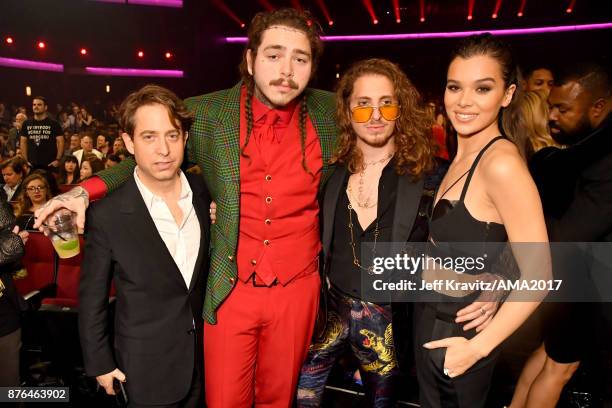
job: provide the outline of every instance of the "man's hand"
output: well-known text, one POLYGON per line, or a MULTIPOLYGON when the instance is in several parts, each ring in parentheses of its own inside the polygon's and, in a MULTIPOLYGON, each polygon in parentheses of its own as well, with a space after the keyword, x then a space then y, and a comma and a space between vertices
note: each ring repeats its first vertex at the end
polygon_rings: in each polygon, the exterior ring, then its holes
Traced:
POLYGON ((43 223, 48 224, 47 220, 52 213, 61 208, 65 208, 75 213, 76 213, 76 223, 80 233, 84 232, 85 220, 85 212, 89 204, 89 197, 87 191, 83 188, 79 186, 67 192, 53 198, 46 203, 39 209, 35 211, 35 219, 34 228, 42 231, 42 227, 43 223))
POLYGON ((124 373, 117 368, 112 371, 106 374, 95 377, 97 381, 100 386, 103 387, 108 395, 116 395, 113 387, 113 381, 115 378, 122 382, 126 382, 126 377, 124 373))
POLYGON ((21 238, 24 245, 27 243, 29 237, 29 233, 26 231, 20 231, 19 226, 15 226, 12 231, 13 233, 17 235, 21 238))
POLYGON ((211 224, 215 224, 216 222, 216 203, 215 201, 211 201, 209 211, 210 216, 211 224))
POLYGON ((53 161, 47 166, 58 167, 60 162, 57 159, 53 161))

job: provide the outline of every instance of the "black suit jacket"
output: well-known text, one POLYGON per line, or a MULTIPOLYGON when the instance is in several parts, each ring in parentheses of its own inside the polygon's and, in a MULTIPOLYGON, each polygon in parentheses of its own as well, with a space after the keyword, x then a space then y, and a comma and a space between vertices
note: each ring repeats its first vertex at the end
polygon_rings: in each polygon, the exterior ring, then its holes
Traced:
MULTIPOLYGON (((394 243, 416 242, 424 242, 427 238, 427 218, 434 192, 445 174, 447 167, 445 163, 439 162, 433 172, 415 181, 407 175, 399 176, 396 194, 396 198, 391 236, 394 243), (416 229, 417 222, 422 228, 416 229)), ((338 201, 344 192, 343 185, 350 174, 345 166, 339 165, 326 185, 321 207, 322 233, 322 240, 323 252, 321 269, 322 273, 322 300, 315 333, 322 334, 325 326, 327 290, 327 273, 331 258, 331 247, 333 239, 335 215, 338 201)), ((401 368, 406 370, 410 367, 413 360, 412 335, 412 303, 392 303, 393 323, 393 332, 396 354, 401 368)))
POLYGON ((170 404, 183 399, 190 389, 195 364, 201 364, 202 312, 205 286, 208 268, 209 226, 209 195, 201 176, 186 175, 193 192, 193 203, 201 228, 200 247, 191 283, 188 287, 157 230, 133 177, 103 200, 93 203, 88 211, 87 220, 88 227, 79 293, 79 328, 86 371, 90 376, 97 376, 119 368, 126 374, 128 397, 134 402, 142 404, 170 404), (114 325, 114 348, 109 337, 108 318, 108 294, 113 278, 116 289, 116 309, 114 325))
MULTIPOLYGON (((23 184, 21 181, 15 192, 12 196, 10 201, 16 201, 23 190, 23 184)), ((5 186, 3 184, 0 190, 0 198, 4 201, 8 201, 7 198, 7 194, 3 187, 5 186)))

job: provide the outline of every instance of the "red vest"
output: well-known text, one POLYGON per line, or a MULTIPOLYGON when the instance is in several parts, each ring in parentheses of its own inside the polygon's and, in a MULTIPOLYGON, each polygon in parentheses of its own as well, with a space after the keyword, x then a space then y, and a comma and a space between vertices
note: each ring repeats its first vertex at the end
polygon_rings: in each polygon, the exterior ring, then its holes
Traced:
MULTIPOLYGON (((319 139, 309 118, 306 122, 306 141, 305 145, 306 161, 310 174, 303 169, 299 127, 299 105, 291 106, 288 111, 277 111, 280 117, 274 128, 277 139, 273 141, 259 140, 254 136, 263 124, 259 119, 270 109, 253 97, 254 128, 245 152, 248 157, 240 156, 240 218, 237 256, 238 278, 246 282, 255 272, 262 281, 269 284, 276 278, 284 285, 307 268, 318 268, 316 260, 320 250, 319 211, 317 196, 322 167, 322 154, 319 139)), ((240 120, 240 147, 245 144, 247 127, 246 120, 240 120)), ((246 118, 245 108, 246 92, 243 87, 240 104, 241 118, 246 118)))

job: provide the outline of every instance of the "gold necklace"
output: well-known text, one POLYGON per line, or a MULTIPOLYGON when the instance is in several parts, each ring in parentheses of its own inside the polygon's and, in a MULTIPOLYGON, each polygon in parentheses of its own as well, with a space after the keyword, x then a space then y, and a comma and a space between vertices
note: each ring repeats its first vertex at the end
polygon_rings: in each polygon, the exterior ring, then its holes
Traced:
MULTIPOLYGON (((353 257, 353 264, 362 270, 368 272, 368 274, 373 275, 373 265, 366 268, 361 265, 356 255, 355 246, 354 234, 353 230, 354 226, 352 220, 352 206, 349 202, 348 206, 349 218, 349 222, 348 226, 350 231, 352 253, 353 257)), ((376 252, 376 247, 377 239, 379 235, 379 228, 378 217, 375 224, 374 237, 374 241, 372 251, 372 255, 375 256, 376 252)))
POLYGON ((349 182, 347 191, 357 204, 361 208, 368 209, 373 208, 377 206, 377 199, 374 204, 370 204, 370 199, 372 198, 372 194, 368 191, 367 197, 364 198, 365 172, 368 166, 371 166, 377 164, 383 164, 387 161, 393 157, 393 153, 388 153, 386 156, 380 159, 369 162, 365 162, 363 168, 359 173, 358 190, 357 197, 354 196, 352 188, 349 182))

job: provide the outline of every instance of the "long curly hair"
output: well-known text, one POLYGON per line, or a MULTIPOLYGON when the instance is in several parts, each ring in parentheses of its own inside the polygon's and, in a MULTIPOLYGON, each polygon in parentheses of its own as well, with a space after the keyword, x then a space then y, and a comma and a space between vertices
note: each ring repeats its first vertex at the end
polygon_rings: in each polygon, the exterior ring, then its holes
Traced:
MULTIPOLYGON (((241 76, 247 92, 245 107, 247 118, 247 131, 245 143, 241 148, 241 155, 247 157, 245 150, 249 142, 253 126, 252 100, 255 90, 255 84, 253 76, 248 72, 247 53, 250 49, 253 61, 261 44, 263 33, 272 26, 287 26, 303 32, 307 37, 311 46, 312 62, 311 78, 313 77, 323 50, 323 43, 320 37, 322 32, 321 27, 309 12, 288 8, 282 8, 269 12, 259 12, 250 22, 247 34, 248 38, 239 69, 241 76)), ((299 103, 299 127, 302 152, 302 167, 309 173, 306 163, 305 152, 307 109, 306 98, 302 97, 299 103)))
POLYGON ((396 120, 394 133, 396 149, 395 158, 395 169, 398 174, 402 175, 407 173, 416 178, 434 167, 434 155, 437 148, 433 139, 432 132, 433 121, 423 104, 420 95, 417 90, 398 65, 387 60, 375 58, 360 61, 351 66, 344 74, 340 80, 336 91, 336 111, 339 133, 336 151, 332 158, 332 163, 341 163, 346 165, 351 173, 360 172, 364 168, 363 155, 356 145, 357 136, 352 126, 350 111, 350 100, 356 80, 365 75, 379 75, 387 77, 392 83, 400 108, 400 117, 396 120))

